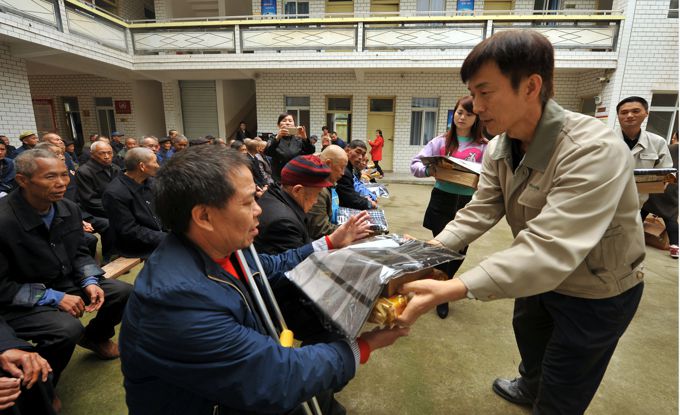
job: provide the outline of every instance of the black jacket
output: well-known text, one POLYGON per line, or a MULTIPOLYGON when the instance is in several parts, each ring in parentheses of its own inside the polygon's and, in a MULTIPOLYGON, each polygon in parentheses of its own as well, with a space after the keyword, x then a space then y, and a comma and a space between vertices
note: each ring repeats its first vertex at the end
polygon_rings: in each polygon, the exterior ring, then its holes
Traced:
POLYGON ((120 174, 108 185, 102 197, 102 201, 110 224, 113 228, 115 233, 115 245, 118 252, 125 256, 147 258, 164 238, 166 235, 161 225, 160 219, 155 215, 152 192, 152 179, 148 179, 144 184, 139 184, 124 174, 120 174))
POLYGON ((353 167, 348 163, 347 167, 346 167, 342 177, 336 182, 336 191, 338 195, 340 206, 361 210, 370 209, 372 206, 371 202, 356 191, 354 187, 353 167))
POLYGON ((250 154, 246 154, 251 163, 251 171, 253 175, 254 181, 256 185, 262 187, 268 184, 262 173, 259 160, 254 156, 250 154))
POLYGON ((83 210, 97 217, 107 217, 102 202, 102 195, 108 184, 120 173, 120 168, 113 164, 110 166, 105 166, 92 159, 80 167, 76 174, 77 193, 78 203, 83 210))
POLYGON ((284 167, 286 163, 297 156, 302 155, 313 154, 315 151, 315 146, 310 143, 308 139, 302 139, 296 136, 285 136, 277 141, 274 137, 269 140, 269 144, 264 153, 272 158, 272 174, 275 180, 279 183, 282 168, 284 167))
POLYGON ((98 276, 104 273, 90 256, 83 234, 81 213, 77 205, 66 199, 53 203, 55 214, 50 229, 46 227, 39 214, 25 201, 22 190, 18 189, 0 201, 0 306, 5 307, 10 305, 23 284, 32 283, 42 283, 48 288, 54 288, 63 291, 80 286, 80 281, 89 276, 98 276))
POLYGON ((301 207, 280 187, 276 185, 271 185, 258 202, 263 211, 259 219, 260 223, 258 228, 259 232, 254 242, 256 248, 260 253, 275 254, 281 253, 289 249, 298 248, 311 241, 307 229, 305 221, 305 214, 301 207))
POLYGON ((7 350, 12 349, 31 350, 32 348, 31 344, 23 340, 19 339, 16 335, 14 331, 7 323, 4 319, 0 318, 0 354, 7 350))

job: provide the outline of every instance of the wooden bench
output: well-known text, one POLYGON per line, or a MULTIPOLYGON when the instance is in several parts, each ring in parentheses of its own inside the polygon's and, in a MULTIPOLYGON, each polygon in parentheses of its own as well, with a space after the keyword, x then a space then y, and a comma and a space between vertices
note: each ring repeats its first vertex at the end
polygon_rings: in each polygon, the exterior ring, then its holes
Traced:
POLYGON ((128 272, 134 267, 143 261, 139 258, 130 258, 120 257, 105 265, 101 268, 105 271, 104 278, 117 278, 122 275, 128 272))

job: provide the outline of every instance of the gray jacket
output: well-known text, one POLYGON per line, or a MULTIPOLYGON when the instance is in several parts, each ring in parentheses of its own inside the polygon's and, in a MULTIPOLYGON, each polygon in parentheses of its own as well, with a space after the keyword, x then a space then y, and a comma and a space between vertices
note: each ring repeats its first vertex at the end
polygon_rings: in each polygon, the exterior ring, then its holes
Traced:
POLYGON ((491 255, 460 277, 472 295, 481 300, 524 297, 554 290, 559 293, 576 297, 597 299, 615 296, 638 284, 643 279, 642 264, 645 254, 643 234, 633 173, 633 159, 625 143, 611 130, 594 118, 565 110, 551 99, 546 105, 533 139, 517 169, 513 174, 511 144, 507 136, 503 134, 491 141, 484 159, 478 188, 471 201, 435 239, 457 251, 472 242, 492 227, 505 215, 515 238, 511 246, 491 255))

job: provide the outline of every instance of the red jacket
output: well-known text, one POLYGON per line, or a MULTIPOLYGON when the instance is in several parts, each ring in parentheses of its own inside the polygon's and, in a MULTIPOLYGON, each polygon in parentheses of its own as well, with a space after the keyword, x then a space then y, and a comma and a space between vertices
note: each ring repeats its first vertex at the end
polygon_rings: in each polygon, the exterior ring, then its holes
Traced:
POLYGON ((371 159, 374 161, 382 161, 382 151, 384 143, 383 137, 377 134, 374 141, 367 141, 371 147, 371 159))

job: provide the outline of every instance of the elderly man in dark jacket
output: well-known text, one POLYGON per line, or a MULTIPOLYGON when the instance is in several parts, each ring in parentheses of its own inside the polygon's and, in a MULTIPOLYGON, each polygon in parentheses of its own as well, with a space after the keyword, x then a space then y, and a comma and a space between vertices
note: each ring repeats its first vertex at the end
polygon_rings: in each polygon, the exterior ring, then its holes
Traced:
POLYGON ((80 209, 72 202, 63 198, 69 178, 67 169, 63 161, 47 150, 28 150, 15 159, 17 173, 16 180, 21 188, 0 200, 0 300, 0 314, 10 325, 20 338, 33 342, 38 352, 48 360, 54 371, 55 381, 66 366, 77 343, 94 351, 100 358, 110 359, 118 357, 118 347, 111 339, 114 334, 114 328, 120 321, 131 286, 121 281, 100 279, 104 273, 89 255, 84 240, 80 209), (85 312, 98 311, 85 329, 78 320, 85 312))
MULTIPOLYGON (((339 340, 296 348, 286 348, 268 336, 249 290, 245 286, 245 267, 255 269, 254 258, 246 253, 246 264, 237 260, 236 251, 250 245, 257 232, 257 219, 261 211, 255 200, 256 187, 246 159, 236 153, 220 147, 196 146, 175 154, 158 173, 154 191, 158 214, 171 231, 150 257, 136 279, 135 288, 127 307, 120 334, 122 367, 128 409, 131 415, 286 413, 317 394, 342 387, 355 375, 358 363, 368 356, 360 351, 387 346, 406 333, 405 328, 365 333, 356 341, 339 340)), ((284 280, 283 271, 289 270, 314 251, 328 249, 325 240, 277 256, 259 255, 263 268, 274 285, 284 280)))
MULTIPOLYGON (((274 254, 302 246, 307 243, 311 242, 306 223, 306 214, 317 201, 317 197, 323 189, 333 185, 328 180, 332 170, 315 155, 297 156, 285 165, 281 172, 281 187, 275 185, 271 186, 258 202, 263 212, 260 220, 259 233, 255 240, 255 245, 257 249, 265 253, 274 254)), ((337 241, 344 240, 349 231, 351 237, 350 242, 367 236, 370 232, 367 212, 363 212, 327 236, 333 248, 343 248, 337 241)))
POLYGON ((77 196, 78 202, 85 216, 102 238, 102 255, 107 263, 114 251, 114 239, 115 235, 111 227, 102 203, 102 195, 108 185, 120 172, 120 168, 113 163, 113 150, 110 144, 101 141, 97 141, 91 144, 90 155, 90 160, 79 168, 75 177, 77 185, 77 196))
POLYGON ((337 182, 336 189, 339 199, 340 206, 362 210, 374 208, 377 206, 376 202, 362 196, 355 190, 354 183, 354 179, 353 166, 366 155, 367 148, 365 143, 360 140, 352 140, 345 148, 349 161, 343 174, 337 182))
POLYGON ((124 256, 147 258, 164 238, 166 234, 163 230, 160 220, 156 215, 154 209, 152 191, 152 180, 160 166, 153 151, 147 148, 132 148, 127 151, 124 162, 126 169, 125 173, 117 176, 107 187, 102 197, 103 204, 111 225, 115 233, 115 244, 117 252, 124 256))

